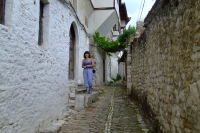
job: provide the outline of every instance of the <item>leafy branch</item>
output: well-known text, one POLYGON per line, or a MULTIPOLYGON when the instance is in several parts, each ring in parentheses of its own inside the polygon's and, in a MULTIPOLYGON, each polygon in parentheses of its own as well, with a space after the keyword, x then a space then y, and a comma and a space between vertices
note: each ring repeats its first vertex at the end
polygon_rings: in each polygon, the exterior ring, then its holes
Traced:
POLYGON ((96 31, 93 36, 95 42, 97 42, 99 47, 103 49, 107 52, 114 52, 112 53, 123 50, 129 42, 130 40, 130 36, 135 34, 136 30, 135 31, 135 27, 129 26, 128 29, 124 29, 124 30, 123 34, 119 35, 117 40, 116 41, 107 39, 105 36, 100 36, 100 33, 96 31))

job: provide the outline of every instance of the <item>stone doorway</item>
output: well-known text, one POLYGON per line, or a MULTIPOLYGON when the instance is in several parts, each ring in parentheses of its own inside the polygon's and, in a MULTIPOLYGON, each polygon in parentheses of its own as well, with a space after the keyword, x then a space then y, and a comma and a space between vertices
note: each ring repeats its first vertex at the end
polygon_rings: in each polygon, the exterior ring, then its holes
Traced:
POLYGON ((75 45, 76 41, 75 32, 73 24, 71 24, 69 36, 70 37, 70 41, 69 54, 69 73, 68 77, 70 80, 74 80, 74 75, 75 61, 75 45))

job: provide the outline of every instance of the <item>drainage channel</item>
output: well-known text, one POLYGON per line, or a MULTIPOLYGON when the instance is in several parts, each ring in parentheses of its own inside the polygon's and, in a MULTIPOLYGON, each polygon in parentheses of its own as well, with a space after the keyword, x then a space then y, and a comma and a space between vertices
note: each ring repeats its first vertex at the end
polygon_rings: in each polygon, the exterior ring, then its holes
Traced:
POLYGON ((116 87, 115 87, 112 94, 111 99, 111 104, 109 113, 107 119, 105 126, 105 128, 104 133, 110 133, 111 124, 112 120, 112 117, 114 109, 114 94, 116 87))

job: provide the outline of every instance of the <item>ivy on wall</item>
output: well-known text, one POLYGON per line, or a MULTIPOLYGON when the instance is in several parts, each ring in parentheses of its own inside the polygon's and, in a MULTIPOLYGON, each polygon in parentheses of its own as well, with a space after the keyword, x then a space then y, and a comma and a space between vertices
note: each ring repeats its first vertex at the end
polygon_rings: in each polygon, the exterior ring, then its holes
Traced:
POLYGON ((123 34, 119 35, 116 41, 107 39, 105 36, 100 36, 100 33, 96 31, 93 36, 95 42, 97 42, 98 46, 103 49, 107 52, 112 52, 112 53, 123 50, 126 46, 131 40, 130 41, 130 36, 135 34, 136 30, 135 31, 135 27, 129 26, 128 29, 124 29, 123 34))

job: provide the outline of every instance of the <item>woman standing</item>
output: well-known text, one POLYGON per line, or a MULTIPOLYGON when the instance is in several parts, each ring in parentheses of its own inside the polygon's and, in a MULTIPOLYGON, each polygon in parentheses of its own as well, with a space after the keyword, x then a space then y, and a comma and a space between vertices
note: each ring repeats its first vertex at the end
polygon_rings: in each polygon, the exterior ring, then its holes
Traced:
POLYGON ((83 73, 84 80, 84 84, 87 90, 87 94, 90 94, 91 92, 92 84, 93 76, 93 72, 94 62, 90 55, 89 51, 85 51, 83 57, 84 55, 84 58, 82 62, 82 68, 84 68, 83 73))

